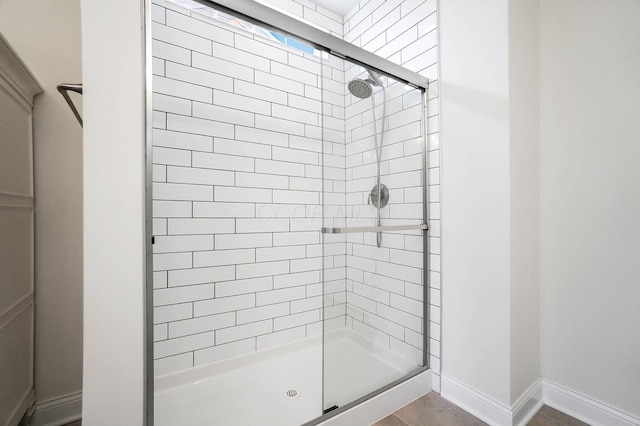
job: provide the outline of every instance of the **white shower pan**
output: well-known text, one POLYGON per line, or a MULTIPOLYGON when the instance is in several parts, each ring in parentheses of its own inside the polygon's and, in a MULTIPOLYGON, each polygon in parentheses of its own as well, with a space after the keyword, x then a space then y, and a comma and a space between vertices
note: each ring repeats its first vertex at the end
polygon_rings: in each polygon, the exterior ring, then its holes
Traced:
MULTIPOLYGON (((312 421, 322 415, 322 361, 323 354, 322 339, 320 335, 273 348, 160 377, 155 379, 155 426, 197 425, 272 426, 293 426, 312 421)), ((325 365, 325 394, 331 397, 324 406, 353 401, 405 374, 410 367, 409 363, 381 347, 372 350, 371 344, 350 330, 332 331, 326 338, 324 352, 332 361, 325 365)), ((428 370, 356 406, 325 421, 322 425, 367 425, 431 390, 431 372, 428 370)))

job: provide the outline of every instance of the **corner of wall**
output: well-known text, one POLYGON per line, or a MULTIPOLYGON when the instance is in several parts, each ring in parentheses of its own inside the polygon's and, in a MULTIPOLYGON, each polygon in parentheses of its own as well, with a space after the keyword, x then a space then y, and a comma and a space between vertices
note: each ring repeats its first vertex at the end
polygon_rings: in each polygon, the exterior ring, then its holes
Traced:
POLYGON ((143 425, 145 416, 145 349, 144 332, 145 318, 144 301, 145 277, 145 165, 144 146, 145 134, 143 30, 141 1, 124 1, 108 3, 83 0, 81 6, 82 20, 83 84, 92 89, 84 91, 84 165, 84 320, 83 423, 97 426, 118 424, 143 425))
POLYGON ((63 425, 81 419, 82 415, 82 392, 78 392, 37 403, 35 409, 31 423, 32 426, 52 426, 63 425))
POLYGON ((516 401, 531 384, 538 381, 540 376, 540 329, 539 284, 540 187, 539 90, 538 1, 511 0, 509 4, 508 24, 509 92, 510 218, 511 271, 510 282, 510 380, 511 402, 516 401))

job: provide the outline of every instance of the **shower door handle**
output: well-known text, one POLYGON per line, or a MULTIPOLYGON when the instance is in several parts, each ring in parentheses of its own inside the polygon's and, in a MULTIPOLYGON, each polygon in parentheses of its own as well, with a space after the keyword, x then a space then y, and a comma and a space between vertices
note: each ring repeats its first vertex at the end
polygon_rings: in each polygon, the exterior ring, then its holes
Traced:
POLYGON ((361 233, 368 232, 390 232, 394 231, 417 230, 429 230, 429 225, 425 223, 424 224, 412 225, 398 225, 382 226, 360 227, 347 227, 343 228, 331 227, 322 227, 320 230, 321 233, 326 234, 361 233))

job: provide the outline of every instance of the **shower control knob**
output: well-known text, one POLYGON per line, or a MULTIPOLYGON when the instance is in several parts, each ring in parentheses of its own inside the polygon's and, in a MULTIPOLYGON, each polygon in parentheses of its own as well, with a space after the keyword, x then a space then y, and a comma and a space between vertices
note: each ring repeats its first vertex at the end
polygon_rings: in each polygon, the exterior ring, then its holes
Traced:
POLYGON ((378 196, 378 186, 379 185, 375 184, 372 189, 368 196, 368 204, 372 204, 376 207, 381 208, 385 207, 388 203, 389 199, 389 191, 385 184, 380 184, 380 188, 381 196, 378 196))

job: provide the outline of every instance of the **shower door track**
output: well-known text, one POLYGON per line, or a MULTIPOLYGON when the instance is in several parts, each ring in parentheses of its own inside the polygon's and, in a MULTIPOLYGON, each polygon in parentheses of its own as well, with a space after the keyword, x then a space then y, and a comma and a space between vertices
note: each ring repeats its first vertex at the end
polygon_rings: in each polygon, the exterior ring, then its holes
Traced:
POLYGON ((332 227, 325 227, 321 228, 320 232, 324 234, 340 234, 353 233, 376 232, 389 232, 396 231, 419 230, 428 230, 429 228, 428 224, 424 224, 412 225, 400 225, 382 226, 360 227, 346 227, 342 228, 332 227))
POLYGON ((314 46, 319 49, 348 60, 358 65, 373 69, 409 85, 427 91, 429 84, 429 79, 408 69, 356 46, 328 33, 252 0, 193 0, 199 3, 230 13, 248 21, 285 34, 291 35, 314 46))

